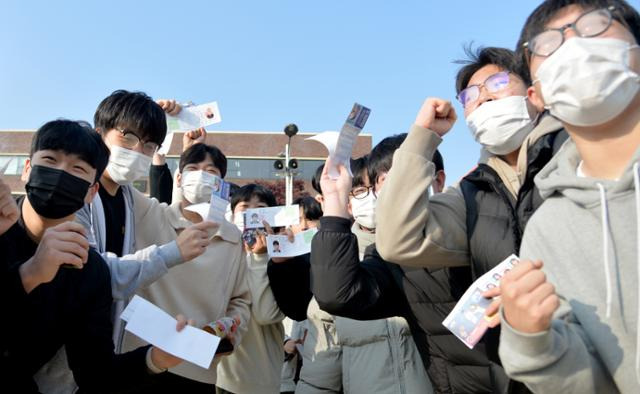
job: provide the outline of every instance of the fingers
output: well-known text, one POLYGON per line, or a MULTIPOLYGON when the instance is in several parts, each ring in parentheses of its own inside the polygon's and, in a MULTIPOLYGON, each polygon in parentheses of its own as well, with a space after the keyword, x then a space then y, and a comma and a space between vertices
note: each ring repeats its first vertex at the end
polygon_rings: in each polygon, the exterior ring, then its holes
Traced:
POLYGON ((64 232, 69 231, 77 233, 81 235, 86 236, 86 230, 84 226, 79 223, 68 221, 70 222, 65 222, 54 227, 50 229, 53 230, 57 232, 64 232))
POLYGON ((57 250, 55 250, 48 253, 51 258, 51 260, 57 262, 59 266, 65 264, 74 266, 76 268, 83 268, 84 263, 86 262, 86 257, 83 261, 80 257, 73 253, 64 252, 57 250))
POLYGON ((544 314, 549 315, 547 316, 552 316, 555 311, 560 307, 560 301, 558 295, 554 293, 545 298, 540 304, 540 311, 544 314))
POLYGON ((323 168, 322 174, 321 175, 321 179, 329 179, 329 168, 333 165, 332 161, 330 157, 328 157, 323 168))
POLYGON ((295 239, 295 236, 291 228, 292 227, 287 227, 285 231, 285 232, 290 243, 294 243, 295 239))
POLYGON ((454 121, 457 119, 457 114, 456 116, 455 110, 450 101, 446 100, 436 99, 434 103, 435 110, 435 114, 436 118, 441 118, 448 119, 454 121))
POLYGON ((501 291, 499 287, 495 287, 486 291, 481 295, 486 298, 493 298, 500 295, 501 293, 501 291))
POLYGON ((501 304, 501 300, 499 299, 494 299, 487 309, 485 311, 485 316, 492 318, 492 317, 498 313, 501 304))
POLYGON ((518 280, 529 272, 533 270, 542 268, 543 264, 541 261, 521 261, 508 273, 504 277, 501 281, 501 285, 505 283, 517 281, 518 280))
POLYGON ((51 245, 52 249, 54 249, 63 253, 67 253, 72 254, 78 257, 82 262, 86 262, 88 258, 88 247, 86 248, 83 247, 74 242, 70 242, 58 240, 51 245))
POLYGON ((76 232, 68 231, 63 232, 59 232, 51 233, 50 237, 51 235, 56 240, 61 241, 67 243, 72 243, 83 249, 86 253, 89 247, 89 243, 86 237, 76 232))
POLYGON ((275 234, 272 228, 266 220, 263 220, 262 223, 264 227, 266 232, 270 235, 274 235, 275 234))
POLYGON ((485 318, 487 321, 487 326, 490 328, 494 328, 500 325, 500 316, 496 313, 497 314, 490 315, 486 315, 485 318))
POLYGON ((176 330, 179 332, 183 330, 186 326, 188 323, 187 319, 181 314, 180 314, 176 316, 177 323, 176 324, 176 330))
POLYGON ((155 102, 168 114, 172 116, 176 115, 180 112, 182 108, 176 101, 176 100, 171 99, 169 100, 159 100, 155 102))

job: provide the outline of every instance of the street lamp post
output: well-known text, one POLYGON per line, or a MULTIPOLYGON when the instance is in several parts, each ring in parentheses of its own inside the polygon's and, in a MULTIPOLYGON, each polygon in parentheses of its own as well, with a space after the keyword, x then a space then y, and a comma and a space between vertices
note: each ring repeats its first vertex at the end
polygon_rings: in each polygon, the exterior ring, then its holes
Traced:
POLYGON ((293 200, 293 181, 294 171, 298 166, 297 160, 291 158, 291 138, 298 133, 298 127, 294 124, 290 124, 285 127, 284 132, 288 136, 288 141, 285 148, 285 161, 284 165, 285 177, 285 189, 286 193, 285 195, 286 205, 291 205, 293 200))

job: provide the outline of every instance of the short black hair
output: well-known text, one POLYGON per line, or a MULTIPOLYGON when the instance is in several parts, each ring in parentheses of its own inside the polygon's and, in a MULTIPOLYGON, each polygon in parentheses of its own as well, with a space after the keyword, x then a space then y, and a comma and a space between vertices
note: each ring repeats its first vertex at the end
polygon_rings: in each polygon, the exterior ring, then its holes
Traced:
POLYGON ((311 180, 311 183, 313 188, 318 194, 322 195, 322 189, 321 191, 320 181, 322 173, 324 169, 325 164, 323 162, 316 170, 314 175, 311 180))
POLYGON ((529 41, 538 34, 545 30, 545 26, 562 9, 571 5, 576 5, 586 10, 605 8, 613 5, 616 9, 611 13, 615 19, 624 24, 628 28, 635 38, 636 42, 640 45, 640 15, 636 9, 630 5, 624 0, 546 0, 535 9, 528 17, 521 31, 516 50, 517 55, 520 63, 525 66, 525 71, 529 74, 528 64, 529 60, 529 52, 523 47, 524 43, 529 41))
POLYGON ((276 199, 273 193, 267 188, 261 185, 255 184, 248 184, 241 187, 235 192, 231 198, 231 211, 233 212, 236 206, 241 202, 248 202, 255 197, 262 202, 268 205, 266 206, 272 207, 277 205, 276 199))
POLYGON ((323 212, 320 204, 315 198, 308 196, 303 196, 305 197, 300 197, 294 200, 293 205, 298 204, 302 208, 304 217, 308 220, 319 220, 323 216, 323 212))
POLYGON ((526 66, 520 63, 519 59, 514 51, 506 48, 494 47, 480 47, 474 48, 472 42, 464 47, 464 51, 467 59, 461 60, 457 60, 453 63, 464 65, 456 74, 456 93, 459 93, 466 88, 473 75, 482 68, 488 65, 494 65, 503 70, 514 74, 520 77, 527 87, 531 84, 529 72, 525 70, 526 66))
POLYGON ((352 188, 354 187, 365 186, 365 181, 364 177, 368 172, 368 156, 366 155, 355 159, 351 159, 350 165, 353 176, 352 181, 352 188))
POLYGON ((444 170, 443 158, 440 152, 436 149, 432 160, 435 166, 435 172, 437 172, 441 170, 444 170))
POLYGON ((31 158, 37 151, 47 150, 62 151, 67 154, 75 154, 92 167, 96 169, 96 182, 101 177, 108 163, 110 153, 108 148, 98 133, 93 129, 89 123, 82 121, 75 121, 63 119, 59 119, 46 123, 37 130, 32 140, 30 154, 31 158))
POLYGON ((94 124, 95 128, 104 133, 112 129, 121 128, 128 130, 135 133, 144 140, 154 142, 160 145, 164 141, 167 131, 166 117, 162 108, 147 95, 141 92, 131 92, 124 90, 116 90, 99 104, 94 116, 94 124))
POLYGON ((179 171, 182 172, 185 166, 189 164, 199 163, 205 160, 207 155, 212 159, 214 166, 220 170, 221 178, 226 177, 227 167, 227 159, 220 149, 215 146, 201 143, 193 145, 181 154, 179 164, 179 171))
POLYGON ((369 179, 372 185, 374 185, 380 173, 387 172, 391 169, 393 156, 394 153, 404 141, 407 135, 406 133, 402 133, 385 138, 375 146, 369 155, 368 166, 369 179))
POLYGON ((234 183, 230 182, 229 183, 229 196, 232 197, 240 188, 240 186, 234 183))
POLYGON ((274 240, 272 244, 273 246, 277 246, 275 245, 279 246, 279 241, 275 240, 274 240))

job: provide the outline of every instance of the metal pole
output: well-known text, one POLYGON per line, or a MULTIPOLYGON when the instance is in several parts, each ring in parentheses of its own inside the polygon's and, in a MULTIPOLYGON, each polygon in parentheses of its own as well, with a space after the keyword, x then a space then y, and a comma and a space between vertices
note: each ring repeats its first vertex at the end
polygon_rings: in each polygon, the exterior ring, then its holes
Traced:
POLYGON ((289 137, 289 141, 286 145, 285 152, 285 178, 286 200, 286 205, 291 205, 293 198, 293 176, 292 171, 289 167, 290 157, 290 153, 291 137, 289 137))

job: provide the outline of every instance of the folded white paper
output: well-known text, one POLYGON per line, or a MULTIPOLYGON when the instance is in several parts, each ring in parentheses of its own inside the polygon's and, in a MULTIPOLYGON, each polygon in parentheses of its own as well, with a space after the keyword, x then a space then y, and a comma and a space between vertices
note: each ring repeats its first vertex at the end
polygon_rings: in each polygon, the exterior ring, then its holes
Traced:
POLYGON ((206 369, 209 368, 221 338, 189 325, 180 332, 176 331, 177 320, 150 302, 136 295, 120 316, 127 322, 125 329, 145 341, 177 357, 206 369))
POLYGON ((170 149, 173 140, 174 134, 174 132, 168 130, 165 138, 157 152, 158 154, 163 155, 167 155, 170 149))

